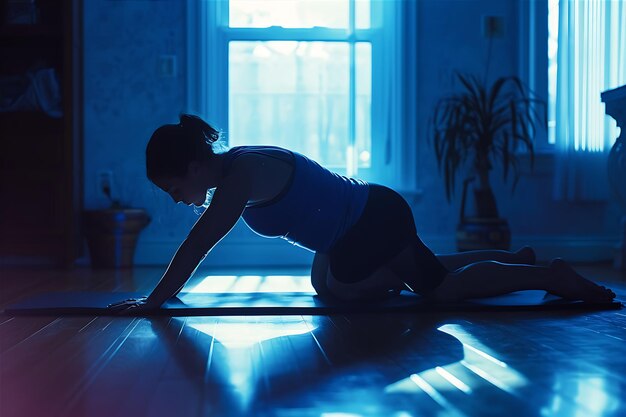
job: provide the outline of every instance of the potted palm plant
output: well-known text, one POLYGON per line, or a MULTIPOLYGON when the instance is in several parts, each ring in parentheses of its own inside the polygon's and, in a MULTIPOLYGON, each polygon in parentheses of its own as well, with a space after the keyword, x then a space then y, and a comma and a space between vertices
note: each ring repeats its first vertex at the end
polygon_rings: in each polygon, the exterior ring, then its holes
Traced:
POLYGON ((431 121, 431 135, 439 168, 443 175, 447 200, 451 201, 459 175, 464 180, 459 224, 457 228, 457 246, 460 251, 479 249, 510 249, 510 231, 507 220, 499 216, 496 201, 490 182, 490 173, 497 164, 501 165, 504 182, 512 178, 512 193, 518 183, 520 162, 518 152, 525 149, 530 159, 531 169, 534 163, 533 141, 538 128, 546 126, 546 105, 526 88, 517 76, 499 77, 490 87, 476 76, 455 73, 462 87, 461 91, 442 98, 436 103, 431 121), (469 184, 473 184, 475 213, 467 217, 465 209, 467 192, 469 184))

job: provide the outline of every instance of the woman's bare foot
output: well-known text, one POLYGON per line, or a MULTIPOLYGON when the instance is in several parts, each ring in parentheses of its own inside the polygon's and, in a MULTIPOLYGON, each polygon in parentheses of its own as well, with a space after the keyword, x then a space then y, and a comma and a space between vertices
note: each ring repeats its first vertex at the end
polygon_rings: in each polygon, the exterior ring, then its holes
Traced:
POLYGON ((518 259, 517 263, 521 264, 534 265, 536 264, 536 256, 535 252, 533 248, 529 246, 525 246, 514 253, 518 259))
POLYGON ((551 282, 549 286, 548 292, 569 300, 581 300, 586 302, 605 303, 611 302, 615 297, 615 293, 605 287, 596 284, 580 275, 562 259, 558 258, 552 261, 549 267, 550 271, 550 278, 551 282))

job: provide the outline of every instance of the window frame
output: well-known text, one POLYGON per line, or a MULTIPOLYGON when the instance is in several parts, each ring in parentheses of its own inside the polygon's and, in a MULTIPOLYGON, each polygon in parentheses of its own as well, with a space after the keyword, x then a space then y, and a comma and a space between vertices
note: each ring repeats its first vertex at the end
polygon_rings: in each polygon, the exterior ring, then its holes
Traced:
MULTIPOLYGON (((518 69, 520 78, 539 98, 544 99, 548 102, 549 95, 548 84, 548 0, 543 0, 519 1, 519 38, 518 69)), ((548 131, 542 129, 537 131, 537 135, 535 139, 535 154, 552 154, 556 151, 554 144, 550 144, 548 138, 548 131)))

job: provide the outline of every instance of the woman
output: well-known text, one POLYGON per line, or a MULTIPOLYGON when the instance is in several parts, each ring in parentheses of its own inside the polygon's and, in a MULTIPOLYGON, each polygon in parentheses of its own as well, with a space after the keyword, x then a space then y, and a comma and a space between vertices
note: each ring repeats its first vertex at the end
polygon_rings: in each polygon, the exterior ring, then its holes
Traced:
POLYGON ((534 266, 535 254, 531 248, 525 247, 516 252, 498 251, 478 251, 436 256, 418 238, 410 207, 399 194, 386 187, 335 174, 302 155, 282 148, 266 146, 245 146, 232 148, 227 153, 216 153, 212 146, 220 137, 216 130, 196 116, 182 115, 179 124, 165 125, 155 131, 146 148, 147 177, 156 185, 171 196, 175 203, 202 206, 211 194, 210 203, 176 253, 161 280, 147 299, 127 302, 124 307, 147 309, 157 308, 165 301, 179 292, 209 251, 232 229, 240 217, 258 234, 269 237, 281 237, 294 244, 315 252, 311 275, 312 283, 319 296, 343 300, 369 300, 392 296, 402 290, 412 291, 436 301, 445 302, 498 295, 521 290, 540 289, 568 299, 595 302, 611 302, 615 295, 612 291, 583 278, 562 260, 556 259, 547 267, 534 266))

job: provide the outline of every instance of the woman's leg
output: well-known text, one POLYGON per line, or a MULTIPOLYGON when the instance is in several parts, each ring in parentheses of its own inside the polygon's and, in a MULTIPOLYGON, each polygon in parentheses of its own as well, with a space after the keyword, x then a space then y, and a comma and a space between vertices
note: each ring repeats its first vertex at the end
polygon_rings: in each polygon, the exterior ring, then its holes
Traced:
POLYGON ((463 267, 477 262, 488 261, 494 261, 511 264, 521 264, 534 265, 536 262, 536 256, 534 251, 530 246, 526 246, 515 252, 499 250, 481 250, 464 252, 442 255, 436 255, 438 259, 448 270, 453 271, 463 267))
POLYGON ((377 300, 386 298, 392 295, 396 295, 402 290, 408 289, 393 271, 386 267, 380 267, 366 278, 362 280, 352 283, 346 283, 338 280, 334 277, 330 268, 327 270, 327 286, 331 294, 335 297, 340 299, 349 301, 364 300, 377 300))
POLYGON ((329 258, 327 254, 321 253, 316 253, 312 264, 311 273, 311 282, 313 287, 318 295, 321 297, 333 296, 328 288, 327 282, 326 284, 329 268, 329 258))
POLYGON ((345 283, 337 280, 333 275, 330 268, 328 255, 321 253, 316 253, 311 270, 311 279, 312 285, 320 297, 332 297, 347 300, 361 300, 383 298, 393 293, 407 288, 392 271, 385 267, 379 268, 366 278, 357 282, 351 283, 345 283))
POLYGON ((428 296, 438 301, 456 301, 473 298, 480 298, 500 295, 523 290, 545 290, 552 294, 571 300, 581 300, 591 302, 609 302, 616 296, 613 292, 586 279, 577 273, 561 259, 556 259, 547 267, 516 264, 507 264, 494 261, 487 261, 471 264, 447 275, 442 284, 431 292, 428 296))

